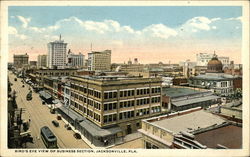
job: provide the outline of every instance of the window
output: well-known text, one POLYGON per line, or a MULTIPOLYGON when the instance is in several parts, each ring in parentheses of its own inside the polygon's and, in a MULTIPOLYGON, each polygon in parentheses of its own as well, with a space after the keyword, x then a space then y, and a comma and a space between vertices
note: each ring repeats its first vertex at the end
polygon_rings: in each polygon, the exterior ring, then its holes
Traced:
POLYGON ((104 99, 108 99, 108 93, 104 93, 104 99))
POLYGON ((136 125, 136 127, 140 127, 140 122, 137 122, 136 125))
POLYGON ((109 110, 112 110, 112 104, 113 103, 109 104, 109 110))
POLYGON ((104 111, 106 111, 108 109, 107 104, 104 104, 104 111))
POLYGON ((116 109, 117 107, 117 103, 113 103, 113 109, 116 109))

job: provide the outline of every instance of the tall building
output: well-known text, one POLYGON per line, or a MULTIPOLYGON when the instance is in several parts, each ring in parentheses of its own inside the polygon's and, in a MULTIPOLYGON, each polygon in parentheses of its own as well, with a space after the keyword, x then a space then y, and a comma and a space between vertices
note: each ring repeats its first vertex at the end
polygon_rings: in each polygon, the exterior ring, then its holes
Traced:
POLYGON ((73 54, 69 48, 69 50, 67 56, 67 66, 70 68, 74 68, 72 67, 76 68, 80 68, 84 67, 84 55, 80 53, 78 54, 73 54))
POLYGON ((59 40, 52 42, 51 42, 47 44, 48 50, 47 66, 50 68, 56 68, 61 69, 65 67, 66 65, 66 57, 67 53, 66 51, 67 43, 64 43, 63 39, 62 41, 61 38, 61 34, 59 40))
MULTIPOLYGON (((197 66, 207 66, 208 62, 213 58, 213 54, 211 53, 198 53, 200 54, 196 54, 196 58, 197 66)), ((222 62, 223 66, 226 66, 230 64, 229 59, 229 57, 228 57, 221 56, 217 58, 222 62)))
POLYGON ((111 69, 111 50, 107 50, 99 52, 93 51, 90 53, 88 53, 88 70, 95 71, 110 71, 111 69))
MULTIPOLYGON (((105 139, 109 140, 109 142, 113 142, 118 137, 122 137, 135 131, 141 127, 141 120, 145 118, 155 116, 161 113, 161 78, 133 78, 109 76, 101 76, 89 77, 73 76, 68 79, 68 84, 63 85, 64 101, 66 106, 70 105, 70 108, 62 106, 57 111, 64 117, 65 117, 71 121, 75 121, 76 117, 80 122, 75 122, 75 127, 87 137, 96 145, 105 139), (83 122, 79 120, 84 119, 83 122)), ((51 90, 56 86, 52 83, 45 83, 45 88, 49 91, 55 91, 51 90)))
POLYGON ((26 54, 19 55, 15 55, 15 53, 13 57, 14 57, 14 66, 17 68, 22 68, 24 66, 29 64, 29 56, 26 52, 26 54))
POLYGON ((47 67, 47 55, 38 55, 37 62, 37 67, 39 68, 43 67, 47 67))

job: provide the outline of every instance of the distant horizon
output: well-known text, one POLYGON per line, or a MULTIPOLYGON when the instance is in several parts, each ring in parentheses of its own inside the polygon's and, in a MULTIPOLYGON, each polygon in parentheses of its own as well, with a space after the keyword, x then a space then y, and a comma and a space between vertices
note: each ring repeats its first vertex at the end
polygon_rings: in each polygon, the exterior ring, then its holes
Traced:
POLYGON ((195 62, 197 53, 212 53, 215 51, 218 56, 226 56, 237 64, 241 64, 242 46, 242 7, 236 6, 194 6, 190 7, 186 6, 147 6, 121 7, 102 6, 94 7, 86 6, 82 7, 62 6, 35 6, 11 6, 8 11, 9 27, 9 56, 8 61, 13 63, 13 54, 29 54, 30 61, 36 61, 39 54, 47 54, 47 43, 59 39, 59 35, 62 34, 62 40, 68 44, 67 48, 77 55, 80 52, 87 57, 87 53, 90 52, 92 44, 93 51, 102 51, 109 48, 112 52, 112 63, 122 63, 126 62, 130 59, 138 58, 139 62, 143 64, 156 63, 160 62, 177 64, 181 61, 189 60, 195 62))

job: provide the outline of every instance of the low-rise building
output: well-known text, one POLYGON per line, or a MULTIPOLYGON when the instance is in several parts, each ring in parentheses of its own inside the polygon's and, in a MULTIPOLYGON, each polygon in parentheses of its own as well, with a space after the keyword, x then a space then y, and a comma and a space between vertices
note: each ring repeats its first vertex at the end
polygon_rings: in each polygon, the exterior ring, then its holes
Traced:
POLYGON ((206 91, 206 90, 201 91, 190 88, 178 88, 175 87, 171 88, 163 88, 162 91, 162 99, 163 107, 169 110, 174 111, 179 111, 186 110, 192 108, 201 107, 206 108, 210 106, 219 102, 220 102, 220 97, 219 97, 215 95, 210 91, 206 91))
POLYGON ((210 89, 215 93, 218 95, 224 96, 228 96, 233 94, 234 90, 233 81, 239 77, 237 76, 231 75, 223 73, 223 69, 222 71, 223 66, 221 61, 219 60, 218 59, 216 55, 214 54, 213 58, 209 61, 207 65, 207 69, 206 74, 202 74, 197 76, 191 77, 189 80, 189 85, 193 87, 210 89))
POLYGON ((215 149, 238 149, 242 148, 242 126, 238 123, 230 122, 223 118, 200 108, 194 108, 196 109, 185 110, 185 111, 173 113, 166 115, 150 118, 142 121, 142 129, 139 130, 143 136, 142 141, 145 149, 206 149, 210 148, 215 149))

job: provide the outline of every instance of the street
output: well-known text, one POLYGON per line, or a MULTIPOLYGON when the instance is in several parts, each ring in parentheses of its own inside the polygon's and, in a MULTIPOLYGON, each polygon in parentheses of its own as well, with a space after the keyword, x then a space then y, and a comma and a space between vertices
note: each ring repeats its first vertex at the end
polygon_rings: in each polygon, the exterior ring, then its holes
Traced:
POLYGON ((9 79, 12 84, 11 88, 16 91, 16 97, 17 95, 16 101, 18 108, 24 108, 25 110, 23 114, 22 113, 22 118, 26 121, 30 121, 30 127, 29 129, 33 138, 33 144, 31 143, 27 143, 27 147, 30 148, 46 148, 41 138, 40 137, 40 128, 44 126, 48 126, 55 135, 57 138, 57 143, 59 148, 84 148, 82 149, 90 148, 83 140, 75 139, 76 138, 72 135, 75 133, 71 130, 70 131, 65 129, 64 127, 65 123, 61 120, 57 120, 59 123, 59 127, 55 127, 52 123, 52 120, 56 120, 56 114, 51 114, 49 108, 45 105, 43 105, 38 93, 32 92, 32 100, 28 101, 26 99, 26 95, 28 94, 30 86, 28 84, 24 83, 25 87, 22 87, 23 83, 21 82, 22 78, 17 78, 17 81, 13 81, 16 77, 13 73, 9 71, 8 73, 9 75, 9 79))

